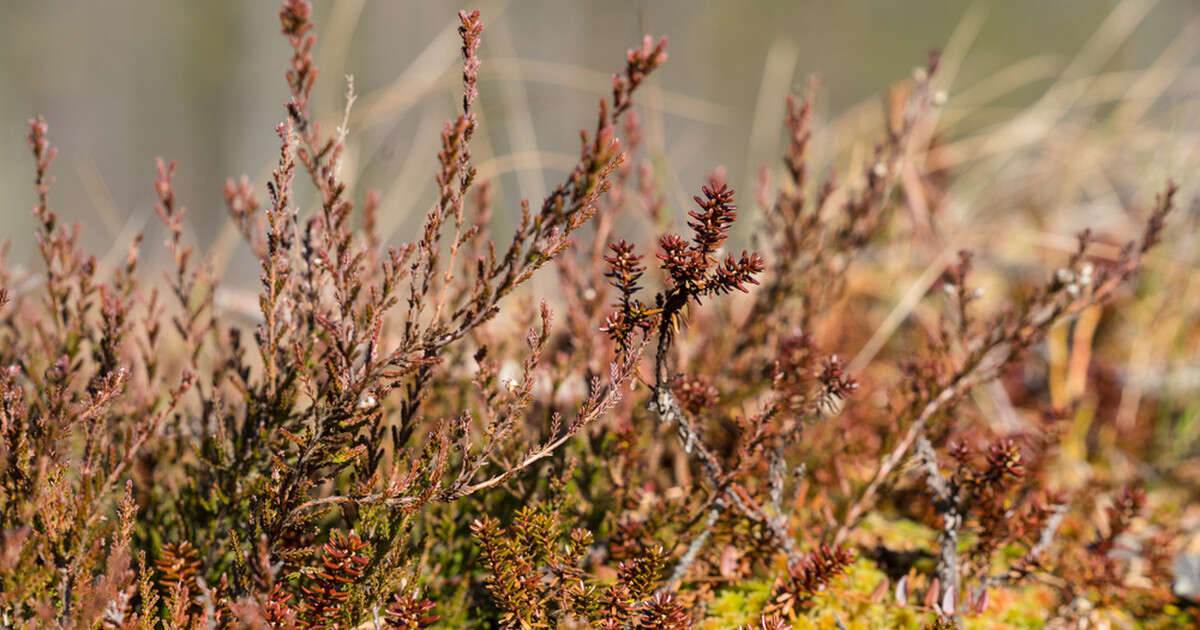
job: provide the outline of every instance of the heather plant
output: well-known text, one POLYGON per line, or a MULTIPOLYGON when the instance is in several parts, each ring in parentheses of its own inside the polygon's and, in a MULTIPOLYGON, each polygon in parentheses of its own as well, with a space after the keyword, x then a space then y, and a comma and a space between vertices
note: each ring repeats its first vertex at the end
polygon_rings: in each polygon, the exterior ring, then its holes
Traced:
POLYGON ((901 326, 895 342, 866 365, 841 359, 852 343, 853 274, 888 240, 904 238, 905 174, 937 183, 916 158, 930 145, 938 56, 891 93, 886 126, 867 161, 848 177, 812 181, 808 147, 813 136, 812 93, 788 97, 784 125, 788 144, 778 185, 764 168, 755 216, 739 215, 737 194, 716 165, 684 216, 674 219, 644 151, 635 95, 666 58, 666 41, 648 37, 628 52, 566 178, 548 195, 506 213, 471 161, 484 24, 479 12, 460 11, 462 107, 442 128, 440 150, 430 163, 438 194, 411 242, 389 243, 378 231, 379 194, 355 190, 343 171, 354 86, 349 81, 344 117, 331 131, 308 106, 318 79, 311 5, 287 0, 278 15, 290 51, 276 165, 262 195, 244 176, 222 190, 227 213, 258 265, 258 299, 249 325, 216 300, 218 279, 186 233, 174 162, 159 161, 153 185, 170 265, 160 279, 139 266, 142 236, 131 241, 124 264, 105 274, 52 209, 49 125, 30 120, 40 278, 0 269, 0 614, 6 628, 613 628, 1004 627, 1085 624, 1099 615, 1130 615, 1148 626, 1192 623, 1196 610, 1171 590, 1174 523, 1155 514, 1136 478, 1094 484, 1090 496, 1061 488, 1058 453, 1071 409, 1053 405, 1016 376, 1054 332, 1095 309, 1128 301, 1146 257, 1162 241, 1180 192, 1170 183, 1144 214, 1141 231, 1109 256, 1097 252, 1100 237, 1084 231, 1073 253, 988 311, 973 280, 974 257, 963 250, 925 298, 938 317, 901 326), (990 423, 969 398, 988 386, 1009 387, 1033 420, 1009 428, 990 423), (755 223, 751 243, 735 249, 732 228, 755 223), (533 277, 556 279, 558 290, 539 296, 533 277), (516 217, 510 234, 495 234, 498 213, 516 217))

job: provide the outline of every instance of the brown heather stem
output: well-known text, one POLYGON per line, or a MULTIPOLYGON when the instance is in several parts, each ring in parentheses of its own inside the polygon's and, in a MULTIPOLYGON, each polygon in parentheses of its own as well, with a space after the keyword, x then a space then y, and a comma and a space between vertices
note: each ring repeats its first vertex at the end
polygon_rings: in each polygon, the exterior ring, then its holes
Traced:
POLYGON ((834 537, 835 544, 844 543, 850 531, 873 506, 877 494, 900 464, 906 459, 911 448, 924 433, 930 422, 954 404, 973 387, 994 378, 1000 369, 1026 347, 1036 341, 1037 331, 1045 331, 1064 314, 1081 310, 1085 305, 1077 305, 1072 309, 1062 302, 1062 296, 1058 296, 1058 303, 1048 306, 1021 324, 1012 335, 1006 335, 1002 326, 995 326, 981 347, 971 354, 945 387, 931 400, 925 403, 901 439, 881 461, 870 481, 852 503, 834 537))
POLYGON ((927 425, 931 420, 975 385, 989 378, 989 374, 982 372, 968 372, 957 378, 953 384, 924 406, 917 418, 909 427, 902 438, 881 461, 878 468, 867 485, 859 494, 847 512, 834 536, 834 544, 843 544, 851 530, 874 505, 876 496, 892 473, 905 459, 910 448, 923 433, 927 425))
POLYGON ((676 564, 660 592, 673 591, 677 589, 690 568, 695 562, 711 535, 720 512, 720 506, 714 506, 707 514, 701 533, 690 542, 684 553, 676 564))
POLYGON ((260 308, 264 322, 260 330, 263 366, 268 399, 273 401, 278 394, 279 380, 280 339, 283 332, 277 317, 283 305, 282 300, 291 273, 289 262, 293 240, 290 235, 293 219, 290 207, 291 203, 293 174, 295 165, 292 156, 293 131, 290 125, 281 124, 275 129, 281 141, 279 164, 273 173, 273 179, 269 186, 271 205, 267 210, 267 246, 261 261, 263 293, 260 308))
POLYGON ((383 505, 394 508, 415 509, 432 499, 443 502, 453 501, 480 491, 501 485, 518 473, 549 457, 555 453, 582 429, 592 424, 607 412, 620 400, 622 388, 626 387, 635 368, 634 358, 639 354, 629 353, 621 363, 611 365, 609 384, 583 404, 575 420, 558 435, 529 451, 518 461, 507 467, 505 471, 480 481, 452 487, 423 496, 389 496, 385 491, 358 496, 331 496, 309 500, 295 507, 282 522, 286 524, 293 521, 303 513, 331 506, 348 504, 383 505))
POLYGON ((1021 559, 1017 566, 1010 567, 1008 571, 986 577, 982 582, 983 588, 1005 584, 1013 584, 1028 575, 1032 569, 1038 567, 1043 557, 1054 543, 1056 535, 1066 515, 1069 504, 1064 500, 1053 504, 1049 508, 1049 515, 1039 531, 1037 541, 1021 559))
MULTIPOLYGON (((819 347, 862 330, 855 260, 891 234, 898 185, 911 205, 917 246, 936 240, 925 222, 954 174, 938 163, 939 134, 922 122, 936 60, 889 94, 885 136, 853 187, 809 183, 810 107, 788 100, 784 187, 761 186, 771 270, 757 252, 726 252, 737 209, 721 168, 709 175, 681 234, 658 234, 657 245, 614 235, 622 226, 667 223, 651 162, 631 159, 643 144, 632 95, 665 58, 665 43, 646 38, 627 55, 566 179, 543 199, 522 202, 516 228, 499 250, 489 234, 490 196, 471 165, 482 27, 478 12, 460 12, 462 104, 445 127, 433 166, 437 193, 412 241, 390 249, 378 233, 378 197, 371 193, 355 218, 347 157, 354 86, 349 76, 341 124, 329 134, 309 109, 316 78, 314 8, 306 0, 283 0, 279 25, 290 49, 280 153, 261 208, 249 179, 225 185, 224 206, 260 266, 257 292, 223 291, 193 254, 173 185, 174 164, 160 161, 154 187, 167 239, 166 302, 137 282, 137 240, 110 282, 78 246, 79 228, 63 227, 48 204, 52 150, 41 118, 30 122, 28 140, 35 159, 35 236, 46 274, 32 298, 0 264, 0 618, 13 627, 144 628, 425 628, 462 626, 692 629, 708 623, 719 593, 755 582, 770 586, 755 630, 787 630, 786 618, 815 617, 850 599, 885 615, 912 602, 941 629, 986 609, 990 590, 1036 582, 1049 587, 1045 616, 1085 614, 1092 606, 1172 615, 1172 529, 1154 518, 1163 505, 1123 477, 1100 521, 1090 524, 1091 503, 1069 514, 1066 499, 1050 490, 1061 409, 1042 410, 1041 432, 986 425, 956 407, 1070 317, 1112 299, 1162 235, 1176 188, 1161 194, 1140 238, 1104 260, 1087 260, 1089 236, 1051 279, 990 321, 974 316, 965 255, 942 275, 948 307, 916 361, 902 360, 898 396, 867 385, 871 401, 888 394, 888 416, 852 398, 856 371, 819 347), (858 561, 851 545, 866 518, 891 522, 892 491, 909 461, 939 519, 937 541, 909 552, 878 546, 861 559, 898 579, 892 603, 887 580, 868 597, 836 581, 858 561), (534 272, 556 262, 566 331, 553 328, 550 307, 527 293, 534 272), (302 165, 314 187, 316 210, 300 223, 294 170, 302 165), (656 262, 663 289, 642 294, 648 259, 656 262), (711 300, 762 282, 762 288, 740 302, 711 300), (992 571, 1015 547, 1026 551, 1001 573, 992 571), (217 325, 226 303, 242 317, 217 325), (937 560, 932 575, 913 564, 928 556, 937 560), (832 303, 849 286, 850 308, 832 303), (463 208, 474 187, 478 210, 463 208), (162 342, 163 322, 179 333, 162 342)), ((1037 392, 1013 379, 1012 406, 1022 413, 1037 405, 1037 392)), ((899 348, 918 346, 922 326, 903 327, 899 348)))
MULTIPOLYGON (((665 39, 653 46, 648 37, 640 50, 629 50, 625 75, 614 77, 614 102, 619 105, 610 113, 608 102, 601 100, 596 128, 590 140, 584 132, 580 160, 566 180, 542 204, 540 213, 535 217, 523 201, 522 218, 503 257, 498 260, 490 242, 486 257, 478 260, 478 276, 460 304, 451 311, 447 322, 441 322, 445 289, 436 301, 434 319, 422 329, 418 317, 424 306, 423 298, 435 276, 442 222, 452 209, 457 227, 451 249, 451 262, 442 276, 447 286, 452 278, 453 258, 467 233, 461 231, 463 200, 475 173, 467 162, 466 144, 476 124, 470 108, 474 98, 474 77, 479 65, 475 55, 480 27, 477 13, 459 15, 464 25, 460 30, 464 43, 464 113, 443 131, 443 150, 439 156, 442 167, 438 180, 442 191, 438 207, 429 213, 420 247, 424 263, 419 274, 411 279, 405 337, 413 341, 422 363, 409 385, 398 428, 393 433, 394 448, 398 449, 407 443, 421 403, 424 386, 432 376, 433 365, 445 347, 461 339, 497 314, 500 300, 529 279, 535 271, 564 251, 571 243, 566 237, 594 216, 596 200, 608 189, 610 176, 625 158, 613 129, 632 104, 631 96, 647 74, 666 59, 665 39), (458 191, 451 187, 455 175, 459 178, 458 191)), ((486 226, 473 226, 476 232, 486 226)))
POLYGON ((1170 183, 1160 196, 1140 238, 1127 244, 1117 265, 1098 277, 1091 292, 1082 297, 1075 297, 1080 290, 1077 285, 1061 285, 1052 283, 1017 317, 1009 319, 1003 318, 989 326, 982 339, 974 340, 967 357, 937 395, 925 402, 916 401, 917 412, 901 439, 880 462, 870 480, 849 505, 834 536, 835 545, 845 542, 850 532, 874 505, 878 495, 890 480, 892 474, 909 455, 911 449, 933 420, 952 406, 973 387, 992 379, 1022 351, 1043 338, 1048 330, 1063 318, 1093 305, 1107 302, 1119 286, 1133 277, 1140 266, 1142 254, 1160 238, 1164 218, 1172 210, 1176 186, 1170 183))
MULTIPOLYGON (((115 467, 111 471, 95 496, 104 497, 118 481, 137 456, 139 452, 150 438, 157 435, 166 420, 175 410, 182 397, 196 383, 197 375, 190 371, 184 371, 179 384, 170 394, 169 399, 159 411, 138 428, 132 442, 126 449, 122 457, 115 467)), ((97 511, 90 515, 85 527, 92 525, 95 521, 103 516, 102 512, 97 511)))
MULTIPOLYGON (((746 292, 745 283, 757 284, 754 275, 762 271, 761 258, 756 254, 742 257, 752 263, 733 273, 729 262, 724 269, 712 254, 721 244, 736 215, 732 203, 733 191, 722 185, 703 189, 707 199, 695 198, 703 211, 693 211, 690 225, 695 233, 693 244, 685 249, 680 238, 670 235, 662 237, 660 243, 666 251, 658 256, 671 278, 671 287, 657 296, 658 311, 642 314, 658 316, 658 338, 655 356, 655 382, 646 408, 658 416, 660 424, 676 427, 679 441, 685 453, 699 462, 711 487, 713 501, 720 496, 752 521, 764 524, 793 565, 801 555, 787 527, 784 515, 769 515, 724 468, 720 461, 704 443, 702 436, 671 391, 672 376, 669 367, 670 350, 682 310, 691 300, 736 289, 746 292)), ((620 305, 626 306, 630 303, 623 291, 620 305)), ((619 289, 622 284, 621 274, 615 274, 619 289)))

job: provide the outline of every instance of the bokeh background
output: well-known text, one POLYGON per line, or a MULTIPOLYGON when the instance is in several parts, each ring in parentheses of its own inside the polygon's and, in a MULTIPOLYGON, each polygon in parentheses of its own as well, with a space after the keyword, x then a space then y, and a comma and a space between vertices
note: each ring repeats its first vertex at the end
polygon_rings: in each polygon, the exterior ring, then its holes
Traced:
MULTIPOLYGON (((577 153, 578 130, 592 125, 594 102, 608 91, 609 77, 644 31, 670 37, 670 60, 643 96, 649 151, 672 206, 683 206, 708 170, 723 164, 736 187, 752 191, 758 163, 778 164, 783 96, 820 76, 818 159, 844 168, 863 155, 879 128, 880 94, 889 83, 909 75, 933 47, 947 54, 940 84, 949 97, 940 120, 949 167, 968 172, 949 199, 951 212, 999 218, 1015 210, 1051 210, 1060 230, 1111 220, 1131 200, 1161 185, 1168 175, 1183 179, 1194 162, 1200 77, 1200 5, 1190 0, 1070 0, 1023 2, 900 1, 788 2, 595 1, 583 2, 489 0, 480 4, 487 26, 482 55, 482 130, 473 150, 483 175, 498 175, 505 199, 539 198, 577 153), (1040 198, 1011 198, 1010 188, 1028 193, 1030 177, 1046 180, 1040 198)), ((220 192, 224 178, 245 173, 263 182, 277 150, 272 126, 284 117, 286 45, 277 32, 276 2, 213 0, 203 2, 2 0, 0 18, 0 234, 14 239, 12 262, 30 261, 32 190, 24 121, 33 114, 45 114, 60 152, 53 198, 55 209, 68 219, 85 221, 85 244, 100 252, 142 229, 154 234, 152 176, 156 155, 180 162, 177 186, 201 249, 220 240, 224 220, 220 192)), ((317 3, 320 43, 316 111, 329 125, 336 124, 344 105, 344 75, 353 74, 359 99, 351 119, 351 167, 361 191, 371 186, 384 192, 384 227, 400 238, 415 227, 433 195, 433 156, 441 123, 452 115, 458 99, 455 3, 418 1, 346 0, 317 3)))

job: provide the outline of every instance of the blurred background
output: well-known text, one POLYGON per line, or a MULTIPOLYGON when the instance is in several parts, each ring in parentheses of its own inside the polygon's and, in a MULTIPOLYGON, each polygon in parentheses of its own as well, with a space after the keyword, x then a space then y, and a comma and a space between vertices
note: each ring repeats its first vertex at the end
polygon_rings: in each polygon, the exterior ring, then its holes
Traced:
MULTIPOLYGON (((1004 3, 918 0, 821 2, 581 2, 488 0, 479 5, 486 23, 481 81, 482 130, 472 150, 482 175, 499 176, 500 192, 514 210, 519 197, 539 199, 573 161, 581 128, 592 128, 596 99, 608 94, 610 75, 622 66, 624 52, 646 32, 670 37, 669 60, 640 99, 647 129, 647 148, 671 206, 683 208, 707 171, 724 164, 732 183, 745 193, 755 189, 758 164, 779 165, 784 95, 816 75, 823 81, 817 104, 816 162, 848 170, 880 133, 880 97, 887 85, 911 74, 933 48, 946 52, 939 84, 949 96, 938 121, 944 144, 939 165, 964 173, 946 198, 949 213, 997 221, 1014 211, 1054 211, 1055 231, 1108 221, 1133 199, 1147 200, 1169 175, 1186 180, 1195 156, 1200 88, 1200 4, 1190 0, 1070 0, 1004 3), (1045 187, 1028 187, 1030 177, 1045 180, 1045 187)), ((152 180, 156 155, 181 163, 176 185, 201 249, 219 240, 225 220, 220 189, 226 177, 245 174, 263 183, 277 152, 273 126, 284 118, 286 45, 278 30, 276 3, 229 0, 166 3, 150 0, 0 2, 0 198, 4 199, 2 235, 13 239, 12 263, 31 262, 31 165, 24 139, 26 118, 43 113, 59 152, 51 203, 65 219, 85 221, 85 245, 102 253, 144 228, 154 232, 152 180)), ((434 162, 441 122, 453 116, 459 98, 456 3, 414 1, 344 0, 317 3, 319 79, 314 94, 316 114, 330 126, 341 118, 348 73, 354 77, 358 98, 351 120, 349 172, 358 180, 357 200, 368 187, 383 192, 383 227, 399 239, 416 227, 432 199, 434 162)))

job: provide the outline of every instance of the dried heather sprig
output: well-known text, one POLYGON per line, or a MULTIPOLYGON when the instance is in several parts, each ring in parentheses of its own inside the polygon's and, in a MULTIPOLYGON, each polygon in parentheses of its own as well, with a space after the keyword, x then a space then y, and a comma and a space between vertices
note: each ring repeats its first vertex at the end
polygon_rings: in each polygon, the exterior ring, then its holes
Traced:
POLYGON ((732 226, 737 216, 733 189, 722 183, 711 187, 707 186, 702 187, 703 196, 692 197, 700 209, 688 212, 691 219, 688 224, 693 232, 693 248, 708 256, 711 263, 716 261, 711 255, 717 251, 728 237, 728 231, 732 226))
POLYGON ((756 253, 743 252, 739 261, 729 254, 721 265, 714 254, 725 241, 736 217, 736 207, 733 203, 734 190, 722 183, 703 187, 704 197, 694 197, 701 210, 692 211, 689 225, 694 233, 690 246, 678 235, 668 234, 659 238, 661 266, 671 279, 671 289, 656 300, 667 321, 673 324, 681 308, 690 301, 699 301, 702 297, 714 294, 724 294, 736 290, 748 292, 747 284, 757 284, 755 277, 765 269, 765 261, 756 253))
POLYGON ((633 296, 642 288, 638 283, 647 268, 641 262, 642 256, 637 254, 633 245, 622 240, 610 245, 611 254, 602 258, 609 268, 605 275, 619 292, 616 310, 608 316, 601 330, 608 333, 622 352, 628 349, 631 340, 636 332, 647 333, 653 326, 655 312, 633 296))
POLYGON ((674 595, 668 592, 662 592, 656 594, 646 603, 636 627, 648 630, 689 630, 693 627, 690 616, 682 604, 677 601, 674 595))
POLYGON ((335 531, 329 542, 324 545, 320 568, 315 571, 309 584, 302 586, 301 591, 303 596, 301 616, 306 623, 306 627, 315 629, 331 627, 360 613, 345 608, 350 599, 351 590, 357 586, 360 578, 372 560, 370 544, 360 539, 354 531, 345 534, 335 531))
POLYGON ((464 93, 463 98, 463 111, 468 113, 478 93, 476 85, 480 63, 477 53, 481 41, 482 23, 480 19, 480 12, 476 10, 469 12, 462 10, 458 13, 461 23, 458 30, 462 43, 462 54, 464 59, 463 74, 464 93))
POLYGON ((200 593, 197 578, 202 567, 198 551, 186 541, 178 543, 167 543, 160 548, 159 557, 155 563, 158 574, 158 584, 166 601, 171 602, 175 597, 181 600, 176 603, 188 616, 193 618, 202 612, 199 600, 200 593))
POLYGON ((745 293, 749 292, 747 285, 758 285, 755 276, 763 272, 765 268, 765 260, 756 253, 748 253, 743 250, 740 259, 735 260, 732 254, 728 254, 723 265, 716 267, 711 283, 713 293, 720 294, 727 294, 735 290, 745 293))
POLYGON ((637 89, 648 74, 666 61, 667 55, 665 51, 667 41, 665 37, 656 44, 648 34, 643 39, 642 46, 637 49, 629 49, 626 54, 627 64, 624 75, 614 75, 613 84, 613 114, 614 118, 618 117, 632 106, 630 95, 637 89))
POLYGON ((708 377, 702 375, 690 376, 681 374, 672 382, 672 390, 682 407, 694 416, 698 416, 718 405, 721 394, 708 377))
POLYGON ((317 38, 309 32, 314 28, 311 21, 312 5, 304 0, 285 0, 279 14, 282 32, 286 37, 293 51, 290 67, 287 72, 286 76, 292 99, 288 105, 288 110, 297 126, 303 132, 309 128, 308 110, 308 101, 318 72, 311 56, 317 38))
POLYGON ((411 593, 403 595, 397 595, 387 612, 387 620, 389 627, 395 630, 421 630, 430 626, 438 620, 439 616, 431 612, 435 607, 435 603, 427 599, 421 597, 419 593, 411 593))
POLYGON ((623 240, 608 245, 613 253, 603 258, 610 269, 604 275, 611 279, 611 283, 620 293, 620 306, 625 310, 629 310, 634 296, 641 287, 638 283, 647 268, 641 262, 642 256, 635 253, 635 246, 623 240))
POLYGON ((1140 513, 1145 506, 1146 498, 1144 490, 1137 486, 1125 486, 1114 498, 1112 504, 1105 509, 1108 522, 1107 532, 1096 541, 1093 546, 1094 552, 1099 555, 1106 555, 1117 546, 1117 541, 1129 528, 1133 521, 1140 513))
POLYGON ((804 554, 799 561, 789 566, 788 576, 777 585, 773 599, 773 606, 785 611, 798 612, 811 600, 812 596, 823 591, 832 581, 845 572, 855 559, 854 553, 848 549, 839 545, 823 544, 817 548, 804 554))
MULTIPOLYGON (((652 300, 640 295, 647 264, 632 242, 609 240, 631 206, 661 224, 663 203, 650 162, 628 159, 642 139, 631 95, 665 59, 665 40, 631 49, 566 179, 546 198, 523 203, 511 243, 497 248, 488 231, 493 201, 472 164, 482 29, 479 12, 459 12, 463 108, 447 121, 433 169, 438 196, 413 242, 389 249, 378 229, 379 197, 368 192, 359 218, 354 217, 354 178, 341 175, 354 93, 351 83, 341 126, 328 135, 310 109, 316 76, 314 9, 303 0, 285 0, 278 17, 291 52, 279 160, 261 205, 248 178, 225 185, 225 208, 260 264, 259 304, 235 309, 255 322, 219 322, 212 275, 191 251, 174 185, 175 165, 160 161, 154 187, 171 257, 166 304, 138 283, 138 239, 110 281, 48 206, 52 150, 44 120, 31 121, 38 247, 47 271, 43 285, 25 284, 0 267, 0 619, 29 627, 422 627, 492 621, 508 627, 689 628, 718 591, 747 579, 777 579, 770 610, 800 612, 854 560, 845 546, 821 546, 802 553, 798 535, 841 538, 891 490, 905 459, 913 458, 933 501, 895 502, 906 517, 939 519, 936 578, 901 565, 897 599, 908 600, 914 579, 927 607, 945 616, 985 609, 989 592, 1041 570, 1055 570, 1065 614, 1091 599, 1139 613, 1169 600, 1170 590, 1134 588, 1126 548, 1145 495, 1121 492, 1092 539, 1045 484, 1046 440, 995 434, 959 406, 974 386, 1001 375, 1055 323, 1110 299, 1160 239, 1177 190, 1170 185, 1152 208, 1143 235, 1107 264, 1086 260, 1092 237, 1084 235, 1067 265, 1008 314, 984 321, 973 312, 966 255, 945 274, 952 303, 928 354, 903 365, 886 409, 838 404, 856 390, 863 358, 848 364, 819 350, 812 337, 852 343, 861 332, 858 320, 833 321, 850 264, 887 232, 897 181, 922 177, 914 131, 930 97, 928 71, 917 79, 908 98, 894 98, 887 133, 850 187, 808 183, 811 106, 789 97, 783 186, 760 188, 768 235, 752 251, 726 252, 737 209, 722 170, 710 175, 686 221, 691 234, 662 234, 655 259, 665 285, 652 300), (518 300, 515 315, 489 324, 539 267, 558 262, 567 327, 552 330, 549 307, 518 300), (630 385, 652 335, 658 336, 650 391, 630 385), (299 166, 315 188, 315 212, 300 220, 295 176, 299 166), (642 432, 641 409, 678 433, 679 447, 642 432), (991 576, 998 549, 1028 548, 1007 574, 991 576), (743 310, 709 301, 760 284, 743 310), (873 473, 864 488, 855 487, 857 471, 873 473), (163 376, 186 366, 178 387, 163 376), (160 334, 164 321, 183 338, 160 334), (475 212, 464 208, 476 187, 475 212)), ((1164 580, 1168 552, 1144 549, 1152 579, 1164 580)), ((760 617, 756 630, 785 630, 782 615, 760 617)))
MULTIPOLYGON (((1014 361, 1022 351, 1043 338, 1058 321, 1088 307, 1110 301, 1118 287, 1133 276, 1141 266, 1142 245, 1156 241, 1163 220, 1173 208, 1173 183, 1162 195, 1141 235, 1125 244, 1119 259, 1109 270, 1098 272, 1090 285, 1092 291, 1084 293, 1075 285, 1062 283, 1053 277, 1033 293, 1020 310, 1004 312, 986 325, 972 331, 963 331, 959 345, 967 350, 964 357, 951 357, 953 365, 948 373, 926 374, 923 379, 935 384, 934 388, 911 398, 901 414, 908 428, 890 452, 881 459, 870 480, 857 494, 845 514, 835 536, 835 542, 843 542, 850 531, 873 505, 877 494, 891 479, 892 474, 909 455, 909 451, 925 433, 928 425, 955 404, 975 386, 996 378, 1002 368, 1014 361)), ((1081 249, 1087 238, 1085 234, 1081 239, 1081 249)))

